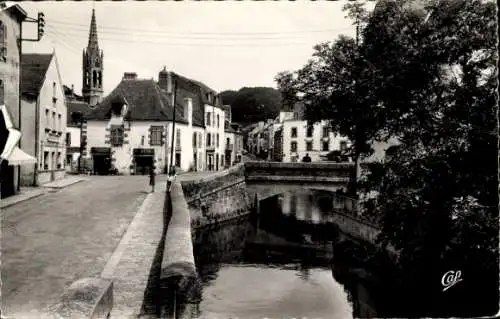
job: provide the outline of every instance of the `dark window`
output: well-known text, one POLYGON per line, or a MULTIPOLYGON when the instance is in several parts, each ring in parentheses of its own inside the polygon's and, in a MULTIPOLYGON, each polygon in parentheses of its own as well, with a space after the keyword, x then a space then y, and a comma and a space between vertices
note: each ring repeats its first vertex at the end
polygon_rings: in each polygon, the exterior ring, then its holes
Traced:
POLYGON ((306 145, 306 149, 307 151, 311 151, 313 150, 313 146, 312 142, 307 142, 306 145))
POLYGON ((206 139, 207 143, 206 146, 209 147, 211 146, 211 134, 209 133, 207 133, 207 137, 206 139))
POLYGON ((296 127, 292 127, 291 132, 291 136, 292 138, 296 138, 297 136, 297 129, 296 127))
POLYGON ((114 124, 111 128, 111 145, 114 146, 121 146, 123 145, 124 135, 124 130, 123 126, 119 125, 114 126, 114 124))
POLYGON ((322 150, 324 151, 328 151, 329 149, 329 143, 327 142, 323 142, 323 145, 322 150))
POLYGON ((181 146, 181 133, 180 129, 175 130, 177 131, 176 134, 176 148, 180 148, 181 146))
POLYGON ((312 126, 308 126, 307 129, 307 137, 311 137, 313 136, 313 132, 314 128, 312 126))
POLYGON ((197 146, 197 132, 194 132, 193 134, 193 138, 192 142, 193 148, 196 148, 197 146))
POLYGON ((5 104, 4 99, 4 84, 3 80, 0 79, 0 104, 5 104))
POLYGON ((297 142, 291 142, 291 152, 297 152, 297 142))
POLYGON ((178 151, 175 155, 175 165, 176 167, 180 167, 181 165, 181 153, 179 152, 178 151))
POLYGON ((69 133, 66 133, 66 145, 69 146, 71 145, 71 133, 67 132, 69 133))
POLYGON ((325 126, 324 128, 323 126, 323 137, 329 137, 329 127, 325 126))
POLYGON ((217 133, 216 138, 216 147, 219 147, 219 133, 217 133))
POLYGON ((150 145, 152 146, 156 145, 157 146, 161 146, 162 144, 163 127, 161 126, 151 126, 151 134, 150 145))
POLYGON ((207 113, 206 117, 207 119, 206 118, 207 123, 206 124, 207 126, 211 126, 211 113, 207 113))
POLYGON ((93 87, 97 87, 97 73, 94 69, 93 74, 92 88, 93 87))
POLYGON ((1 21, 0 22, 0 58, 4 61, 6 61, 7 57, 7 28, 5 24, 1 21))
POLYGON ((345 151, 347 148, 347 142, 345 141, 341 141, 340 144, 340 149, 341 151, 345 151))
POLYGON ((217 115, 217 127, 220 127, 220 117, 221 116, 217 115))

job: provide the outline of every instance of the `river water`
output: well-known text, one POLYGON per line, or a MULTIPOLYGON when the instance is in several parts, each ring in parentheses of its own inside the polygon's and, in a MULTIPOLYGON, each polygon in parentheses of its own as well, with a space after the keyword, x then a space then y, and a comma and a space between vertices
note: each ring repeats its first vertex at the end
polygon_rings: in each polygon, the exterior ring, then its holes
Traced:
POLYGON ((196 263, 203 284, 202 301, 194 307, 194 318, 212 319, 297 318, 347 319, 353 317, 353 305, 348 291, 333 277, 331 264, 333 253, 332 244, 340 236, 331 222, 331 199, 329 193, 317 191, 305 191, 298 193, 284 193, 260 202, 260 214, 254 213, 234 221, 211 228, 195 230, 194 248, 196 263))

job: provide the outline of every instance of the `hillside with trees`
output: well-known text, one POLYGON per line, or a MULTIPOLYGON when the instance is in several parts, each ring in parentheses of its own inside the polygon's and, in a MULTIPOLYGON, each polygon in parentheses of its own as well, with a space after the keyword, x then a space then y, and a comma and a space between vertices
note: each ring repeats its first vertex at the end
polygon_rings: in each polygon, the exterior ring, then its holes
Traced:
POLYGON ((275 118, 279 113, 281 106, 281 95, 279 91, 270 87, 244 87, 237 91, 229 90, 220 93, 224 104, 232 106, 232 118, 233 122, 244 124, 254 123, 259 121, 263 121, 270 118, 275 118))

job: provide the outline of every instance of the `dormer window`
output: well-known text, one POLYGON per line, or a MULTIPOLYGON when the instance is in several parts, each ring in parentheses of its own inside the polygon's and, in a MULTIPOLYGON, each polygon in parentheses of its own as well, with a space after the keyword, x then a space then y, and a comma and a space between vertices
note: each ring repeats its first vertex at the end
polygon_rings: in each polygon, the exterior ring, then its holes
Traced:
POLYGON ((116 116, 120 116, 122 112, 122 110, 123 104, 119 103, 112 103, 112 114, 116 116))

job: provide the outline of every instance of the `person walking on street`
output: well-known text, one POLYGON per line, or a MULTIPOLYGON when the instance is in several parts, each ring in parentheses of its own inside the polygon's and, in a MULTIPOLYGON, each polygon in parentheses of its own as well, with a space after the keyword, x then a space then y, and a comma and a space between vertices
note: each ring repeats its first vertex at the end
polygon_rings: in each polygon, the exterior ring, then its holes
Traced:
POLYGON ((175 166, 172 165, 170 168, 169 173, 168 171, 167 182, 168 192, 170 192, 172 183, 175 182, 176 176, 176 171, 175 166))
POLYGON ((156 191, 154 190, 155 184, 155 172, 154 167, 152 167, 150 168, 149 177, 149 184, 152 188, 152 192, 156 191))

